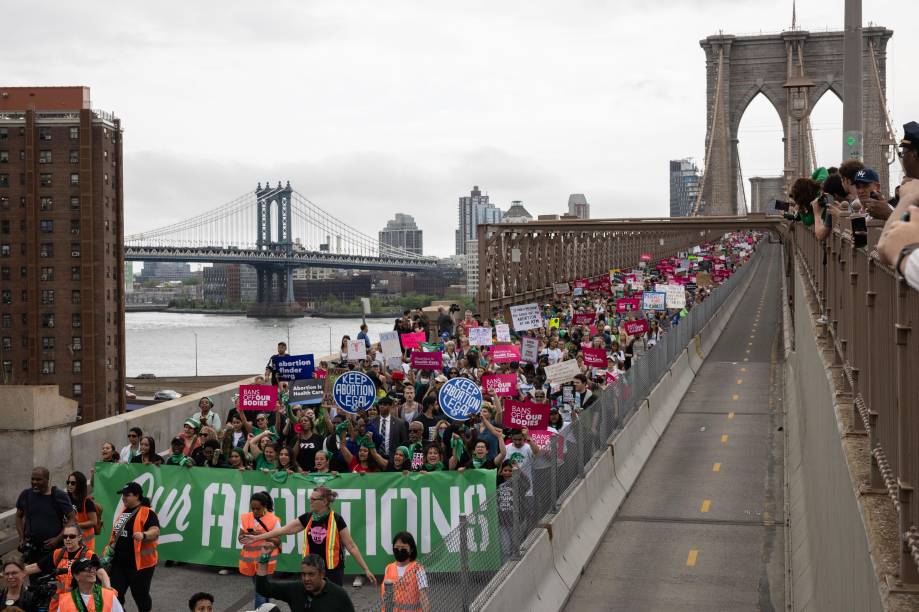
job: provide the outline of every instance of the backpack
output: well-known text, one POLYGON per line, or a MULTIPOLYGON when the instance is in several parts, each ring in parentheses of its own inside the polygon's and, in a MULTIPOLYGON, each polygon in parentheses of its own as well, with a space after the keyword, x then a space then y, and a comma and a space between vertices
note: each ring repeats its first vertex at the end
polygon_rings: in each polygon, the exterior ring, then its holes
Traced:
MULTIPOLYGON (((94 534, 97 535, 101 534, 103 521, 102 520, 103 511, 103 507, 91 497, 87 497, 85 500, 92 501, 95 507, 96 511, 96 521, 93 526, 94 534)), ((86 506, 86 501, 84 501, 83 507, 84 513, 86 506)))

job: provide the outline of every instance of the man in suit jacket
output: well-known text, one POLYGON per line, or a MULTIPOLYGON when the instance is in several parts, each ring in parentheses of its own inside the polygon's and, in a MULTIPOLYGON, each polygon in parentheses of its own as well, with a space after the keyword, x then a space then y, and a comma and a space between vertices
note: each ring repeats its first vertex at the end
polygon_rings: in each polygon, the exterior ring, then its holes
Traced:
POLYGON ((378 401, 379 416, 370 421, 370 425, 379 435, 382 439, 378 450, 387 457, 391 458, 396 449, 400 446, 408 444, 408 429, 405 421, 394 415, 394 399, 386 395, 378 401))

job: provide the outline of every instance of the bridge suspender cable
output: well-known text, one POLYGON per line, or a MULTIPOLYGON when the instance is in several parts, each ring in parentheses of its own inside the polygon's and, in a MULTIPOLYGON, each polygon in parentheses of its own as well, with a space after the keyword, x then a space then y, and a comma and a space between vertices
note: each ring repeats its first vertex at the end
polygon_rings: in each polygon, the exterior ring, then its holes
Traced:
POLYGON ((718 72, 716 86, 715 103, 712 115, 712 120, 709 138, 706 148, 702 176, 699 189, 690 216, 698 216, 700 212, 700 208, 705 186, 705 182, 708 177, 711 154, 715 133, 718 126, 719 110, 722 104, 721 94, 723 73, 724 51, 723 46, 719 49, 718 72))

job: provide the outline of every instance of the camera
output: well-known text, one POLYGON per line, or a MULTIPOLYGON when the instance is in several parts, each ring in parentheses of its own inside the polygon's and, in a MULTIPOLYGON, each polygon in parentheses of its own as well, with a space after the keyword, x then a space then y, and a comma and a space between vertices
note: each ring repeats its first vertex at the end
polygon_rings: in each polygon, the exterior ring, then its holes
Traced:
POLYGON ((826 193, 820 196, 819 200, 821 207, 826 208, 835 201, 832 195, 826 193))
POLYGON ((68 568, 59 568, 46 575, 30 580, 27 590, 32 594, 41 610, 42 606, 46 608, 51 599, 57 591, 57 586, 56 582, 58 577, 69 573, 68 568))
POLYGON ((36 559, 42 555, 43 551, 43 547, 33 542, 29 539, 27 539, 17 547, 18 551, 27 559, 36 559))

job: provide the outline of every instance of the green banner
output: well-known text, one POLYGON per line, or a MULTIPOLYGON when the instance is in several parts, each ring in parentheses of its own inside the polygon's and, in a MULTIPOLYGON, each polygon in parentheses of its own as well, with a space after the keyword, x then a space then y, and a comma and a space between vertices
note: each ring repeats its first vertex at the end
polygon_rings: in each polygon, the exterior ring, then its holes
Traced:
MULTIPOLYGON (((96 538, 98 554, 109 540, 114 513, 122 509, 117 491, 129 481, 139 482, 160 519, 161 529, 158 550, 160 558, 205 565, 237 567, 241 546, 237 541, 240 516, 248 511, 251 494, 266 490, 274 500, 274 512, 283 524, 308 511, 308 493, 314 486, 327 485, 339 494, 332 508, 344 518, 354 541, 373 573, 382 574, 386 564, 392 561, 392 536, 404 529, 414 534, 421 555, 439 547, 444 537, 459 525, 459 515, 476 512, 495 491, 495 470, 473 470, 407 474, 397 473, 323 475, 317 474, 291 475, 281 481, 262 472, 170 466, 157 467, 134 464, 96 463, 93 497, 104 507, 103 533, 96 538)), ((467 530, 468 565, 471 570, 496 570, 500 564, 500 536, 494 511, 470 517, 467 530)), ((303 531, 283 540, 278 570, 298 572, 303 550, 303 531)), ((438 563, 427 571, 458 571, 460 567, 459 538, 451 538, 449 555, 438 555, 438 563)), ((346 566, 347 573, 360 573, 353 559, 346 566)))

